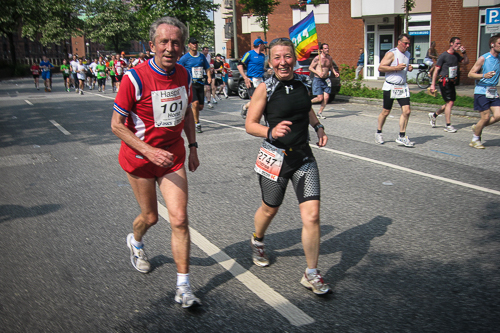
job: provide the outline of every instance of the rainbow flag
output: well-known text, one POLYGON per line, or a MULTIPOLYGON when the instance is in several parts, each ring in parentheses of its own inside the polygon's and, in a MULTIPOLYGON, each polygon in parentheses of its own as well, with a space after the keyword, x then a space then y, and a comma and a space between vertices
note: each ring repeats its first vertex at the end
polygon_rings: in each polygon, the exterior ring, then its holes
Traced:
POLYGON ((308 16, 293 26, 289 28, 289 32, 290 38, 294 44, 296 49, 297 60, 301 61, 308 59, 312 51, 318 49, 318 39, 316 29, 314 16, 314 12, 311 12, 308 16))

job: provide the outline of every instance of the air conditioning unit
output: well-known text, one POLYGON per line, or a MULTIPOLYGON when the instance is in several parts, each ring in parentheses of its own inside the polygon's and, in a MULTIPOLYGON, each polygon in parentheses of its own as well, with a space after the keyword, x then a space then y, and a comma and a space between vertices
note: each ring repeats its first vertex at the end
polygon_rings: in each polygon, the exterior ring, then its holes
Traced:
POLYGON ((389 17, 383 17, 383 23, 385 24, 389 23, 389 17))

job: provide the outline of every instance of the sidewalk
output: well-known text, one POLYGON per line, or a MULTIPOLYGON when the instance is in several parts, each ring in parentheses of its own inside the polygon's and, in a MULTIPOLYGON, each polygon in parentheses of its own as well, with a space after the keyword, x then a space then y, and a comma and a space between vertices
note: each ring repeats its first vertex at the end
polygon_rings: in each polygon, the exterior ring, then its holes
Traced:
MULTIPOLYGON (((456 88, 457 95, 461 96, 465 96, 474 97, 474 90, 475 86, 473 85, 457 85, 456 88)), ((382 89, 383 84, 385 80, 362 80, 363 84, 370 88, 377 88, 382 89)), ((417 93, 424 90, 424 89, 419 88, 417 84, 408 84, 411 93, 417 93)), ((437 87, 436 87, 438 91, 439 93, 439 88, 437 87)))

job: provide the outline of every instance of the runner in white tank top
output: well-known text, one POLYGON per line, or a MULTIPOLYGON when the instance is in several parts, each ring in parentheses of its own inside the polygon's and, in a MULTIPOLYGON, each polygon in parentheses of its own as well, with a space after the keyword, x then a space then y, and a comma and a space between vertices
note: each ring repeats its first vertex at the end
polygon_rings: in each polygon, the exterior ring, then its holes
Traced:
POLYGON ((384 142, 382 134, 382 129, 389 114, 392 108, 394 100, 397 99, 402 109, 402 114, 399 123, 400 130, 395 142, 406 147, 413 147, 414 143, 410 141, 406 134, 406 129, 410 114, 410 95, 408 87, 406 83, 408 71, 412 72, 413 68, 409 63, 410 54, 407 50, 410 45, 410 37, 406 34, 401 34, 398 39, 398 43, 397 47, 392 49, 387 52, 382 60, 378 69, 380 72, 387 73, 383 87, 383 109, 378 118, 378 126, 375 135, 375 142, 382 145, 384 142))

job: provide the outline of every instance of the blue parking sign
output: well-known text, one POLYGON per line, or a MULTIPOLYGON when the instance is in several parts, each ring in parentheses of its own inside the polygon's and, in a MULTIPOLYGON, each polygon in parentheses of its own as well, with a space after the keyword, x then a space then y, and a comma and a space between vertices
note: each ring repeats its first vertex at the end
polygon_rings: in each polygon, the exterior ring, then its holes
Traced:
POLYGON ((486 11, 486 23, 487 25, 492 24, 500 24, 500 8, 487 8, 486 11))

